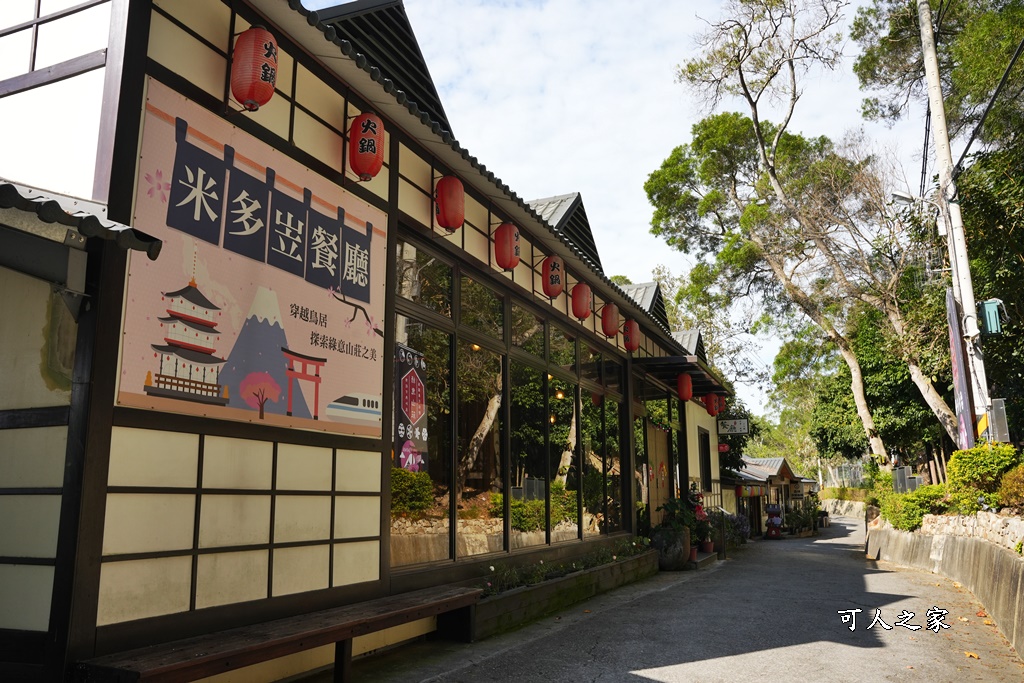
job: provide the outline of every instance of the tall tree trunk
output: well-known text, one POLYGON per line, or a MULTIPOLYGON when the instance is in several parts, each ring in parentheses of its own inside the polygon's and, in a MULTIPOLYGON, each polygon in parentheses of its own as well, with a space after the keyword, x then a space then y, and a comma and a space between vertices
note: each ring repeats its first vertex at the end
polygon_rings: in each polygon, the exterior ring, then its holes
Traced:
POLYGON ((502 400, 502 391, 500 375, 497 384, 497 392, 489 398, 484 414, 468 444, 459 464, 457 474, 457 500, 461 500, 465 486, 465 482, 469 472, 475 467, 483 444, 494 423, 502 400))
POLYGON ((958 437, 958 422, 955 414, 941 397, 930 380, 915 362, 908 360, 907 365, 912 380, 918 388, 922 396, 950 438, 955 442, 958 437))
POLYGON ((869 408, 864 390, 863 374, 859 362, 845 337, 838 336, 833 339, 837 344, 844 360, 847 364, 851 373, 851 387, 858 415, 863 425, 872 453, 888 460, 888 455, 883 442, 874 424, 872 415, 869 408))

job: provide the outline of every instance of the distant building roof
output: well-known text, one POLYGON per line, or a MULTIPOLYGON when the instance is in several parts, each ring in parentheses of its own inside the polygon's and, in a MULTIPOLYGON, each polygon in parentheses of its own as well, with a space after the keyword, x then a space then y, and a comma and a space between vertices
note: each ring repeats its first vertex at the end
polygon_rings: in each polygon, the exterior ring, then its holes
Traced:
POLYGON ((658 320, 667 328, 669 326, 666 309, 660 286, 656 281, 622 286, 623 291, 658 320))
POLYGON ((745 455, 741 458, 746 465, 745 469, 754 474, 758 474, 763 473, 768 476, 781 477, 785 477, 791 480, 798 480, 800 477, 794 473, 791 467, 784 457, 762 458, 752 458, 745 455))
POLYGON ((702 362, 707 363, 707 356, 701 332, 695 329, 673 332, 672 336, 691 354, 697 356, 702 362))

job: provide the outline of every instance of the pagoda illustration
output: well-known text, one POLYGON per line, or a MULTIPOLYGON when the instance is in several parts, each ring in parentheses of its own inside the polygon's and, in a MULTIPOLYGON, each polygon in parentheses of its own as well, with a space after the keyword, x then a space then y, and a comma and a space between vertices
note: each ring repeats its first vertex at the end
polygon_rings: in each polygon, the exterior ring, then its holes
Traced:
POLYGON ((167 317, 158 318, 164 330, 164 345, 151 344, 159 359, 157 374, 147 373, 144 391, 149 395, 180 399, 209 404, 226 405, 228 401, 224 387, 219 382, 220 367, 226 361, 214 355, 220 335, 216 328, 218 323, 214 318, 220 310, 199 290, 194 276, 187 286, 174 292, 164 292, 167 317))

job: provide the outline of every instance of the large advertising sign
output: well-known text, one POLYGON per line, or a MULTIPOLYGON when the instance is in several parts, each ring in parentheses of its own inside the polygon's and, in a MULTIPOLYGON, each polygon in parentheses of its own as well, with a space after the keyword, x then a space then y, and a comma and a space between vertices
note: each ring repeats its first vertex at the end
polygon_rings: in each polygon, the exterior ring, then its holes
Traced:
POLYGON ((165 241, 160 259, 130 258, 117 401, 119 405, 377 438, 382 435, 383 330, 386 248, 386 215, 318 174, 155 81, 150 81, 143 130, 133 225, 165 241))

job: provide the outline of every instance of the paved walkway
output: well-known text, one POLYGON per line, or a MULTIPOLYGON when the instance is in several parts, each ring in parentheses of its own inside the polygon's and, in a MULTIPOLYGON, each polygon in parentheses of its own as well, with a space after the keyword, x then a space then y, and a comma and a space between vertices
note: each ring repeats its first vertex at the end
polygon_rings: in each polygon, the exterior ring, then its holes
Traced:
POLYGON ((969 592, 944 577, 863 559, 863 522, 840 518, 816 538, 751 541, 728 559, 700 572, 663 573, 580 604, 511 633, 470 645, 424 641, 381 656, 355 662, 355 680, 377 683, 427 681, 605 682, 630 681, 733 683, 737 681, 821 682, 826 681, 897 681, 1019 683, 1024 680, 1024 664, 994 625, 986 625, 983 609, 969 592), (949 611, 943 618, 949 629, 927 630, 926 612, 933 607, 949 611), (908 623, 921 626, 916 632, 895 624, 903 611, 915 613, 908 623), (860 608, 852 631, 837 612, 860 608), (870 625, 877 609, 892 631, 870 625))

